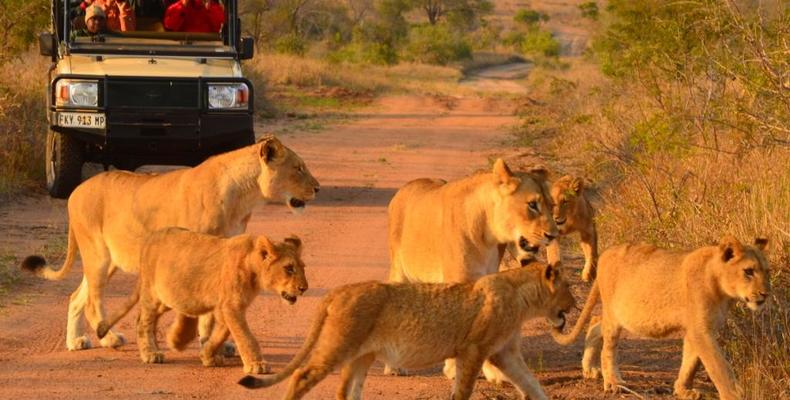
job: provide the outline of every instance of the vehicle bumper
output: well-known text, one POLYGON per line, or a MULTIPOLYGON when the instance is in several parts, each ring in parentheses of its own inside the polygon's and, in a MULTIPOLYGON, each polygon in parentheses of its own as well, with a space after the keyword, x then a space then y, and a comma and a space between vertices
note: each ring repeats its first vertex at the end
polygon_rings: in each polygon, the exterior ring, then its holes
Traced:
MULTIPOLYGON (((131 169, 147 164, 164 165, 197 165, 208 157, 254 143, 253 116, 249 113, 203 113, 192 111, 139 111, 107 112, 106 129, 93 129, 51 126, 51 130, 74 136, 87 144, 87 161, 96 162, 131 169)), ((49 121, 57 121, 57 111, 53 111, 49 121)))

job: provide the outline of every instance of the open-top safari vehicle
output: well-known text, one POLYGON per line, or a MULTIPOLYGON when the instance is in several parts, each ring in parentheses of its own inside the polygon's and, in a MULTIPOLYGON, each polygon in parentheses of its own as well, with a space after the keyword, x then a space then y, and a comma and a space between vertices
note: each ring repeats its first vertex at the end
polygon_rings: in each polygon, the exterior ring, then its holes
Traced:
POLYGON ((122 32, 112 31, 89 35, 77 26, 83 19, 79 0, 51 0, 51 31, 39 35, 40 53, 52 58, 47 84, 49 130, 46 142, 46 175, 49 194, 65 199, 80 182, 83 163, 90 162, 131 170, 143 165, 196 165, 209 156, 253 143, 253 86, 242 75, 240 61, 253 57, 254 46, 251 38, 242 38, 236 0, 220 0, 226 14, 221 29, 215 33, 191 33, 166 31, 162 24, 164 12, 173 0, 126 0, 136 16, 136 29, 122 32))

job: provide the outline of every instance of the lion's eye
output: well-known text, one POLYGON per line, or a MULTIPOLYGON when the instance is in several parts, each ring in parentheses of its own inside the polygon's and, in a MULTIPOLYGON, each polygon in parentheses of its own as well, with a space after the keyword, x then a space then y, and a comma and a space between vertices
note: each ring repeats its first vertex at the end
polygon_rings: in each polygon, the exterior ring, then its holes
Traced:
POLYGON ((299 174, 303 174, 304 172, 304 167, 301 166, 297 166, 296 169, 299 174))
POLYGON ((288 265, 284 267, 285 271, 287 275, 291 276, 295 273, 294 268, 292 265, 288 265))
POLYGON ((533 201, 535 200, 528 202, 528 207, 532 210, 536 212, 540 211, 539 210, 539 209, 537 201, 533 201))
POLYGON ((744 274, 748 277, 753 277, 754 275, 754 269, 752 268, 748 268, 744 270, 744 274))

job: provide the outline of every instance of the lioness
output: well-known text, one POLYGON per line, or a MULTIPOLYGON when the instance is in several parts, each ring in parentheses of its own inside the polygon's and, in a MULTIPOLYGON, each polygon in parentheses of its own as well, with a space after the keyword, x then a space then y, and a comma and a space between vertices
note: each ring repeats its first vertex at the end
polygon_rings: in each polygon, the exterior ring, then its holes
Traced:
MULTIPOLYGON (((417 282, 436 283, 468 282, 498 271, 505 248, 508 243, 517 243, 521 261, 531 260, 540 248, 559 234, 552 216, 545 169, 536 168, 526 173, 513 173, 502 159, 497 159, 490 173, 480 173, 451 183, 429 179, 420 179, 409 182, 396 193, 388 206, 389 226, 389 248, 391 264, 389 280, 393 282, 417 282)), ((484 372, 489 380, 498 381, 498 374, 486 365, 484 372)), ((445 374, 452 379, 455 370, 451 361, 445 364, 445 374)), ((385 373, 400 373, 387 366, 385 373)))
POLYGON ((248 376, 238 382, 249 388, 267 387, 281 381, 293 373, 285 399, 300 399, 336 367, 342 365, 341 384, 336 397, 342 400, 360 399, 364 380, 368 369, 374 360, 379 359, 393 366, 411 368, 424 367, 451 357, 457 358, 453 399, 460 400, 470 397, 483 362, 487 360, 498 368, 518 390, 522 398, 528 395, 530 399, 547 399, 538 382, 529 371, 520 352, 521 324, 530 318, 547 317, 559 330, 565 324, 565 315, 575 303, 568 285, 560 276, 558 268, 539 262, 533 262, 527 266, 485 276, 474 282, 455 284, 434 284, 366 282, 347 285, 333 290, 324 299, 303 346, 291 362, 278 374, 260 379, 248 376), (305 367, 299 367, 309 355, 305 367))
POLYGON ((601 321, 590 326, 585 344, 583 371, 586 378, 597 378, 601 365, 605 391, 617 391, 622 381, 616 362, 616 348, 618 337, 622 329, 647 337, 660 338, 679 331, 684 334, 683 357, 679 375, 674 385, 675 395, 685 399, 698 399, 701 395, 691 387, 693 379, 701 361, 723 400, 741 399, 741 391, 723 354, 715 339, 715 335, 723 323, 727 309, 734 301, 742 300, 754 311, 761 309, 770 291, 767 261, 762 253, 767 244, 767 239, 755 239, 755 246, 744 246, 734 237, 724 236, 718 246, 703 247, 693 251, 663 250, 647 244, 617 246, 604 251, 599 260, 598 275, 580 317, 572 331, 567 336, 553 331, 554 338, 561 344, 571 344, 578 335, 600 296, 603 311, 601 321), (593 360, 600 352, 600 365, 593 360))
MULTIPOLYGON (((559 235, 564 236, 574 232, 580 232, 580 244, 585 258, 585 262, 582 274, 582 278, 586 283, 595 277, 595 265, 598 257, 597 250, 597 234, 594 219, 594 211, 585 194, 582 179, 566 175, 556 181, 552 184, 550 192, 553 203, 553 217, 559 230, 559 235)), ((559 241, 552 241, 547 247, 547 260, 551 263, 560 261, 560 250, 559 241)))
POLYGON ((186 336, 193 339, 197 316, 213 312, 215 324, 211 336, 202 348, 200 357, 205 366, 222 364, 223 355, 216 352, 230 333, 236 342, 246 373, 269 373, 269 367, 261 356, 259 344, 248 328, 245 316, 246 310, 263 288, 276 293, 291 305, 308 289, 301 255, 301 240, 296 237, 288 237, 281 243, 273 244, 264 236, 239 235, 231 238, 224 238, 192 232, 181 228, 169 228, 154 233, 145 241, 141 255, 138 284, 125 306, 114 315, 98 324, 97 334, 100 338, 140 300, 140 316, 137 322, 137 338, 141 359, 146 363, 161 363, 165 360, 156 343, 157 320, 166 310, 173 309, 185 317, 177 320, 190 326, 178 327, 178 323, 171 328, 168 337, 170 347, 181 351, 187 342, 178 336, 186 336))
MULTIPOLYGON (((56 271, 40 256, 28 256, 21 266, 48 280, 61 280, 72 268, 78 248, 82 259, 84 277, 81 284, 72 294, 69 303, 65 345, 70 350, 86 349, 91 346, 89 338, 83 332, 82 320, 83 310, 93 330, 104 317, 102 291, 110 276, 118 269, 133 273, 138 272, 140 251, 144 238, 152 232, 171 226, 226 237, 244 232, 254 206, 260 199, 273 202, 284 202, 297 213, 313 198, 320 187, 299 156, 270 135, 253 145, 209 158, 198 166, 160 174, 143 174, 120 171, 105 172, 88 179, 77 187, 68 200, 69 227, 67 256, 62 268, 56 271)), ((122 336, 110 332, 100 341, 103 347, 117 347, 125 342, 122 336)), ((201 324, 201 336, 207 338, 210 319, 201 324)))

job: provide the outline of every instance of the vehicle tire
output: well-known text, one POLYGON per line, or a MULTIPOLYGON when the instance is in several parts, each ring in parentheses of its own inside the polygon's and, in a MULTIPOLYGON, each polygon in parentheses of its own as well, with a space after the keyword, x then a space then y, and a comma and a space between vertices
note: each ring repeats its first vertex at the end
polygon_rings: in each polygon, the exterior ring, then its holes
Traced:
POLYGON ((50 130, 47 134, 45 158, 46 182, 48 192, 52 197, 66 199, 71 193, 81 182, 82 174, 81 174, 84 161, 84 146, 80 141, 62 133, 55 132, 50 130))

